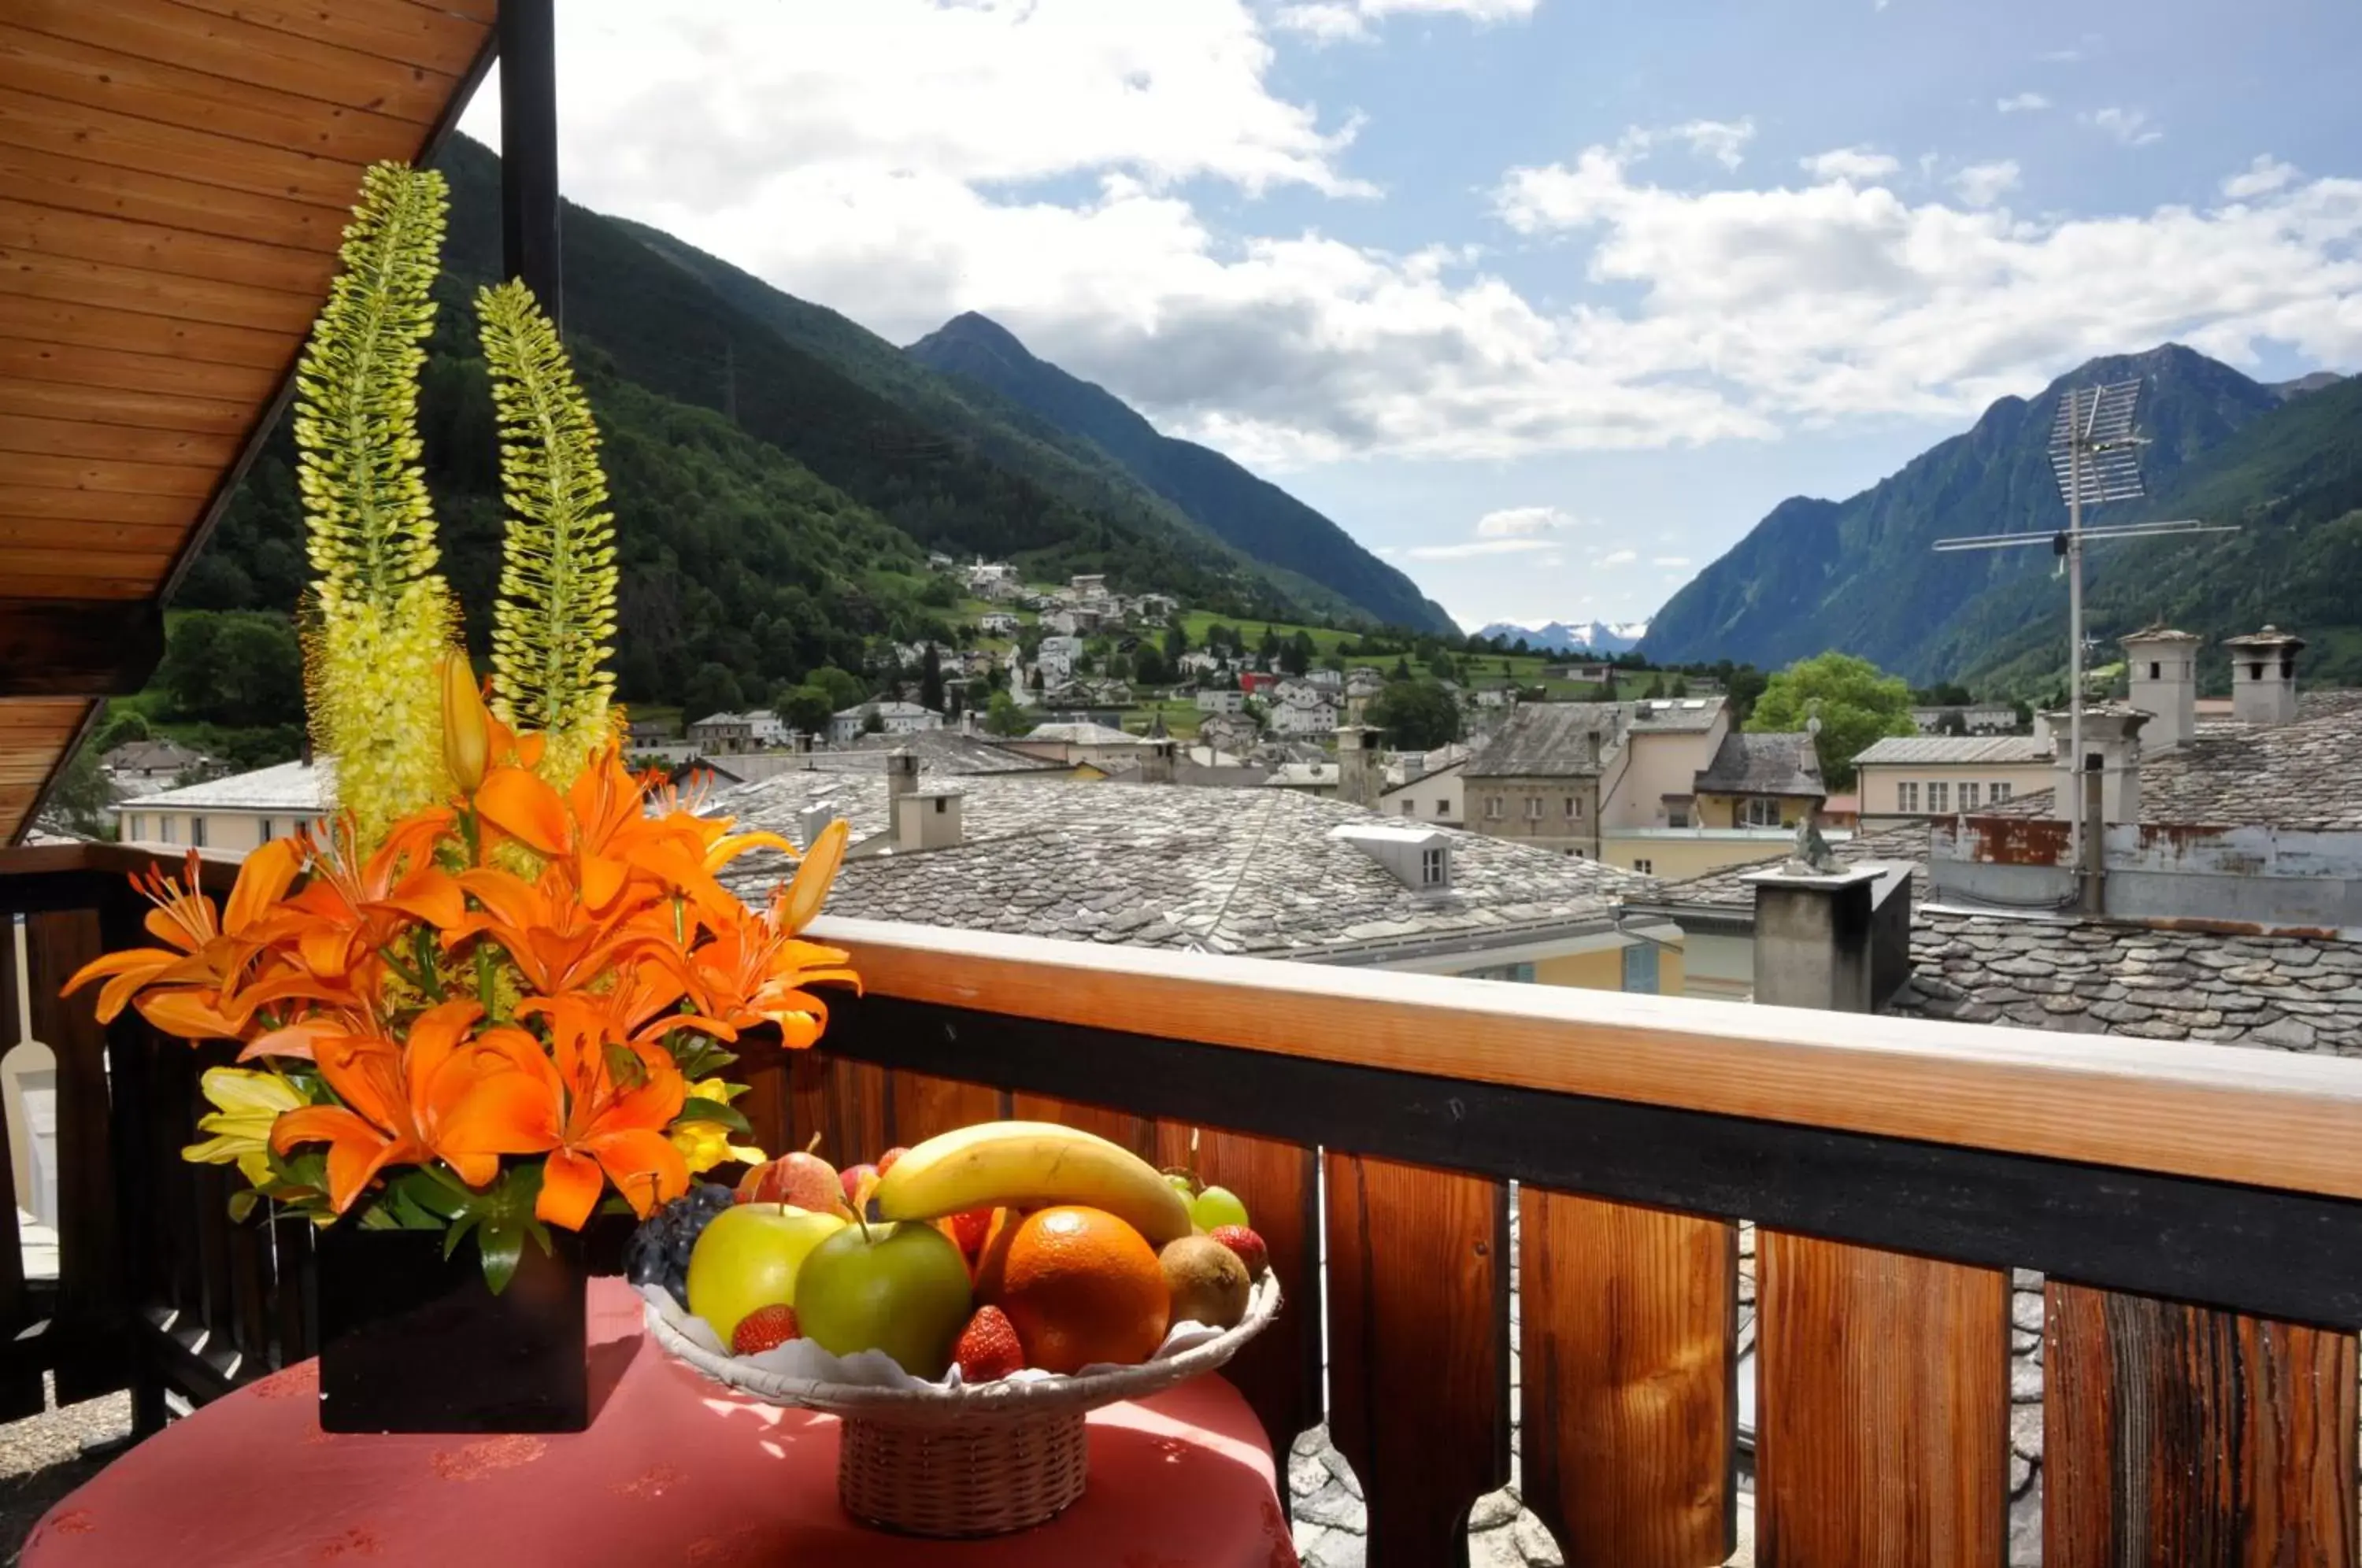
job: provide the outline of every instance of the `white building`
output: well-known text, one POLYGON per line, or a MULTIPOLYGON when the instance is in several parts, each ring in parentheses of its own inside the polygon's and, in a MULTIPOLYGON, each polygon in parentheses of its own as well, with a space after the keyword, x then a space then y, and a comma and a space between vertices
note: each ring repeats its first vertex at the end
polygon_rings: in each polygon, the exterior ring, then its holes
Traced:
POLYGON ((1205 689, 1196 692, 1196 706, 1201 713, 1238 713, 1243 711, 1246 694, 1235 689, 1205 689))
POLYGON ((1080 637, 1067 633, 1043 636, 1037 648, 1035 665, 1044 687, 1071 680, 1083 656, 1084 645, 1080 637))
POLYGON ((981 615, 977 623, 981 635, 990 636, 1015 636, 1019 632, 1021 623, 1016 615, 1008 613, 995 612, 981 615))
POLYGON ((978 561, 967 568, 965 578, 969 591, 977 597, 995 602, 1008 602, 1017 600, 1023 591, 1023 586, 1017 577, 1014 568, 1008 563, 978 561))
POLYGON ((1275 733, 1285 735, 1330 734, 1339 726, 1339 707, 1325 696, 1303 686, 1282 687, 1275 694, 1271 710, 1271 724, 1275 733))
POLYGON ((1203 677, 1218 674, 1226 668, 1225 662, 1221 657, 1206 650, 1194 650, 1183 653, 1175 662, 1175 668, 1186 677, 1203 677))
POLYGON ((757 710, 742 712, 718 712, 688 724, 688 741, 703 753, 720 755, 784 746, 791 743, 794 733, 780 716, 771 710, 757 710))
POLYGON ((943 728, 943 713, 913 702, 899 701, 875 701, 841 710, 832 716, 830 739, 834 745, 853 741, 867 731, 869 715, 876 714, 886 734, 906 734, 943 728))

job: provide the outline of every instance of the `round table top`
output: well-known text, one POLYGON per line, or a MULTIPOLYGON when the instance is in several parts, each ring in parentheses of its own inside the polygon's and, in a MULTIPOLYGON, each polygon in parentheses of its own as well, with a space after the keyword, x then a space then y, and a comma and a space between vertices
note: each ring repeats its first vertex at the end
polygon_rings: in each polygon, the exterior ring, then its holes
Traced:
POLYGON ((756 1402, 705 1379, 643 1338, 638 1298, 618 1280, 593 1280, 590 1303, 593 1421, 583 1434, 492 1437, 326 1434, 317 1428, 317 1364, 308 1361, 245 1387, 139 1444, 54 1507, 33 1531, 20 1561, 29 1568, 95 1568, 149 1562, 186 1568, 274 1568, 347 1563, 352 1568, 636 1564, 712 1568, 882 1568, 890 1564, 1107 1564, 1128 1568, 1296 1568, 1269 1448, 1249 1408, 1227 1381, 1210 1375, 1151 1398, 1091 1413, 1089 1490, 1069 1511, 1037 1529, 989 1540, 943 1542, 889 1535, 857 1525, 836 1505, 837 1419, 756 1402))

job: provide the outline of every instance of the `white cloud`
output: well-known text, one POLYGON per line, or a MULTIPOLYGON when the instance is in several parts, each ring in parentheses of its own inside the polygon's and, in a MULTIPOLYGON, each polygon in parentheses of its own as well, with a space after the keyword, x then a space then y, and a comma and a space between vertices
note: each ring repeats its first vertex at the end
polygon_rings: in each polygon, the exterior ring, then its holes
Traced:
POLYGON ((2077 115, 2077 123, 2105 134, 2126 147, 2138 147, 2156 142, 2163 138, 2164 131, 2155 125, 2145 110, 2110 106, 2077 115))
POLYGON ((2014 160, 2002 160, 1970 165, 1954 175, 1951 182, 1964 203, 1972 207, 1990 207, 2006 192, 2016 187, 2020 182, 2021 170, 2014 160))
POLYGON ((1399 15, 1457 15, 1481 23, 1521 19, 1532 16, 1540 0, 1308 0, 1282 6, 1273 16, 1274 24, 1281 29, 1326 40, 1367 39, 1373 35, 1371 24, 1399 15))
POLYGON ((1508 537, 1473 540, 1441 545, 1413 547, 1403 552, 1408 558, 1425 560, 1446 560, 1546 550, 1555 547, 1550 540, 1529 537, 1508 537))
POLYGON ((1800 160, 1800 166, 1818 180, 1865 182, 1897 172, 1902 165, 1894 158, 1868 149, 1857 147, 1829 150, 1800 160))
POLYGON ((1652 557, 1651 565, 1661 568, 1687 568, 1692 564, 1691 558, 1677 556, 1652 557))
MULTIPOLYGON (((622 0, 568 0, 560 18, 562 158, 569 196, 662 227, 901 342, 971 308, 1001 320, 1040 354, 1119 393, 1161 424, 1257 465, 1283 466, 1368 454, 1455 460, 1764 438, 1860 414, 1953 416, 2035 386, 2085 358, 2177 339, 2247 364, 2266 340, 2316 363, 2362 360, 2362 180, 2296 177, 2234 201, 2033 220, 1893 181, 1727 176, 1753 133, 1744 119, 1646 129, 1502 178, 1494 208, 1545 270, 1532 285, 1513 285, 1463 231, 1417 249, 1352 244, 1315 227, 1283 227, 1236 193, 1286 189, 1356 204, 1367 192, 1350 120, 1319 113, 1275 85, 1268 10, 1242 0, 801 0, 689 25, 622 0), (1726 190, 1692 190, 1693 167, 1657 168, 1672 149, 1701 154, 1726 190)), ((487 94, 467 116, 470 132, 497 134, 497 102, 487 94)))
POLYGON ((1604 568, 1615 568, 1632 563, 1638 559, 1637 552, 1628 548, 1617 550, 1599 558, 1598 565, 1604 568))
POLYGON ((2222 184, 2223 194, 2234 200, 2242 201, 2280 191, 2299 177, 2299 171, 2293 165, 2275 160, 2268 155, 2258 155, 2246 171, 2225 179, 2222 184))
POLYGON ((1502 509, 1488 513, 1478 520, 1474 532, 1480 537, 1506 537, 1529 536, 1573 526, 1577 519, 1555 507, 1536 505, 1502 509))
POLYGON ((2052 105, 2050 100, 2040 93, 2027 91, 1997 100, 1995 107, 2003 115, 2045 110, 2052 105))

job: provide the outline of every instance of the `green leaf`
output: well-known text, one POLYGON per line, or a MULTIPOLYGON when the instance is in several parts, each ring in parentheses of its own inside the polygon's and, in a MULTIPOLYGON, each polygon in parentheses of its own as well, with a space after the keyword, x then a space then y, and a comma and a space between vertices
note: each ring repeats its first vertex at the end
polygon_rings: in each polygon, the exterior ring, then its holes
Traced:
POLYGON ((264 1196, 261 1192, 252 1188, 247 1188, 230 1193, 227 1202, 228 1217, 233 1223, 243 1223, 264 1196))
POLYGON ((496 1222, 480 1227, 478 1233, 484 1276, 491 1290, 497 1296, 505 1290, 521 1261, 524 1227, 521 1224, 496 1222))
POLYGON ((751 1126, 744 1115, 726 1103, 702 1098, 692 1098, 686 1100, 676 1119, 676 1123, 695 1121, 718 1123, 741 1135, 752 1136, 751 1126))

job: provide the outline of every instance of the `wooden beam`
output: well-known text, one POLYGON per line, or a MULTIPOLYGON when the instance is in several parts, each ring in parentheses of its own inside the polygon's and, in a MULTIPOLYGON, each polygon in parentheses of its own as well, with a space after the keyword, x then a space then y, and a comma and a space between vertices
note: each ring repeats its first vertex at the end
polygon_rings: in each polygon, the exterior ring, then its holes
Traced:
POLYGON ((554 325, 562 326, 561 216, 558 186, 553 0, 505 0, 499 7, 497 32, 503 62, 501 83, 503 266, 507 275, 525 282, 554 325))
POLYGON ((163 655, 164 633, 160 609, 154 603, 36 599, 0 599, 0 698, 128 695, 138 691, 163 655))
POLYGON ((861 921, 823 921, 815 939, 850 947, 872 993, 1065 1023, 1131 1032, 1148 1020, 1161 1035, 1319 1060, 2181 1176, 2362 1198, 2362 1065, 2338 1058, 2169 1042, 2123 1043, 2035 1031, 1548 987, 1496 988, 1435 976, 1198 955, 861 921))

